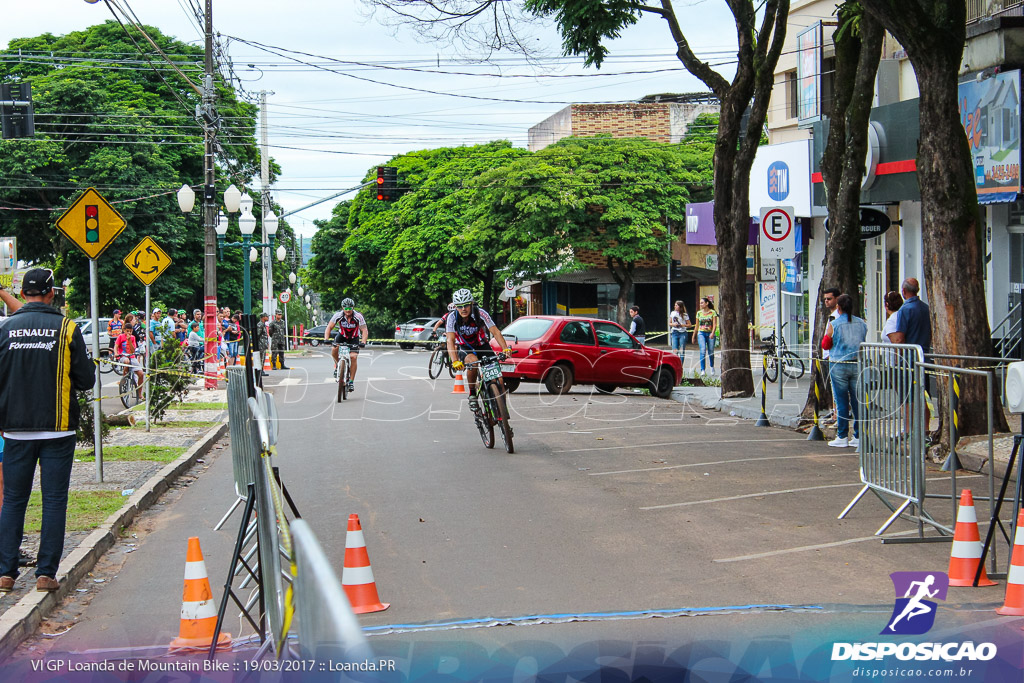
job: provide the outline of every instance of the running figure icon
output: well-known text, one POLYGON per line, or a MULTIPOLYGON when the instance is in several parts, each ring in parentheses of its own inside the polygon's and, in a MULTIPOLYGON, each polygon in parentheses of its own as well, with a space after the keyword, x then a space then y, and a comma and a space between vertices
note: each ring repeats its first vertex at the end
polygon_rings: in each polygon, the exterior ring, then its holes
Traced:
POLYGON ((889 630, 895 631, 895 624, 905 617, 908 621, 918 615, 926 614, 933 611, 933 607, 922 602, 925 597, 934 598, 939 591, 937 589, 930 591, 929 588, 933 585, 935 580, 934 575, 929 574, 924 581, 917 581, 911 582, 906 594, 902 597, 910 599, 901 613, 888 626, 889 630), (915 595, 911 596, 913 590, 917 587, 917 591, 915 595))
POLYGON ((891 618, 882 634, 897 634, 908 635, 925 633, 933 627, 938 605, 934 600, 945 600, 948 589, 948 575, 940 572, 896 572, 890 575, 894 585, 896 597, 891 618))

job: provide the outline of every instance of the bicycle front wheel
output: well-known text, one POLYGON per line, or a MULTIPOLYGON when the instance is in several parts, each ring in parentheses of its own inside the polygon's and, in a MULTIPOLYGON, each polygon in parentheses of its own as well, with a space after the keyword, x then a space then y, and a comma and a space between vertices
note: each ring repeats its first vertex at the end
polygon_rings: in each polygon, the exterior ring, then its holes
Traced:
POLYGON ((782 365, 783 373, 788 377, 795 380, 801 378, 805 372, 805 366, 802 360, 798 357, 796 353, 786 350, 783 354, 782 365))
POLYGON ((765 372, 767 381, 774 382, 778 379, 778 369, 777 358, 773 355, 767 357, 767 364, 765 372))
POLYGON ((438 378, 445 365, 445 358, 447 350, 439 346, 431 353, 428 365, 428 374, 431 380, 438 378))
POLYGON ((337 402, 340 403, 344 400, 347 400, 348 384, 347 361, 339 360, 338 371, 338 381, 337 402))
POLYGON ((141 403, 137 394, 138 386, 134 373, 130 372, 121 379, 118 385, 120 399, 125 408, 129 409, 141 403))
POLYGON ((474 419, 482 440, 484 446, 489 449, 494 447, 494 432, 493 423, 486 413, 486 408, 482 407, 483 412, 474 415, 474 419))
POLYGON ((506 395, 496 381, 488 385, 488 390, 491 396, 491 402, 493 413, 500 431, 506 451, 511 454, 514 453, 513 434, 509 419, 509 414, 506 399, 506 395))

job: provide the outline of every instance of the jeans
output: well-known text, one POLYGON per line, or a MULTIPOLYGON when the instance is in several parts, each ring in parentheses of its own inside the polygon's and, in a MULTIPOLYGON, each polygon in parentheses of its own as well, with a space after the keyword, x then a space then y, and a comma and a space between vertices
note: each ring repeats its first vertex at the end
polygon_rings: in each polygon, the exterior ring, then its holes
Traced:
POLYGON ((63 551, 69 487, 76 439, 75 435, 53 439, 27 440, 6 439, 3 464, 4 484, 3 508, 0 512, 0 575, 18 577, 19 550, 23 537, 25 516, 37 461, 40 468, 42 511, 41 537, 37 559, 36 576, 55 577, 63 551))
POLYGON ((857 362, 846 362, 842 363, 830 363, 830 372, 837 419, 837 438, 849 438, 849 427, 851 412, 853 421, 853 436, 859 438, 859 431, 858 414, 859 410, 856 390, 857 362))
POLYGON ((670 345, 672 350, 681 356, 685 354, 686 338, 686 334, 684 331, 676 330, 672 330, 670 334, 670 345))
POLYGON ((705 370, 705 359, 709 359, 711 371, 714 371, 714 339, 709 332, 698 332, 697 339, 700 351, 700 365, 702 374, 705 370))

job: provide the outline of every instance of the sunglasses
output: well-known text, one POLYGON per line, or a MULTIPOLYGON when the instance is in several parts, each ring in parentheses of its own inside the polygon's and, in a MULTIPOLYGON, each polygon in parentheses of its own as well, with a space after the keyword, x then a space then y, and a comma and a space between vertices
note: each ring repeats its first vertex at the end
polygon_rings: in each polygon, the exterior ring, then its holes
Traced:
POLYGON ((472 307, 472 304, 467 304, 463 305, 457 305, 456 308, 461 310, 463 309, 467 309, 472 307))

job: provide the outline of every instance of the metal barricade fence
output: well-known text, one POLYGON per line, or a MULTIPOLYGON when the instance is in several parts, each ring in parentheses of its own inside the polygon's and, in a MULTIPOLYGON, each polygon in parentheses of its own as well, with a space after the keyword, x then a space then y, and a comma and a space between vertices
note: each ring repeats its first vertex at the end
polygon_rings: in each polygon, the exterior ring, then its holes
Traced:
POLYGON ((296 519, 289 524, 298 572, 295 581, 296 618, 298 622, 298 649, 300 659, 320 662, 367 661, 371 656, 371 651, 341 584, 320 544, 309 526, 304 520, 296 519))
POLYGON ((934 522, 924 511, 924 445, 926 428, 923 408, 924 392, 915 375, 915 367, 924 361, 923 351, 919 345, 863 343, 858 350, 858 375, 854 390, 859 404, 858 431, 860 436, 859 453, 861 482, 865 485, 838 517, 842 520, 868 491, 872 491, 893 513, 874 535, 880 535, 911 506, 916 507, 919 537, 923 539, 923 523, 930 523, 943 533, 950 531, 934 522), (903 501, 894 505, 885 496, 891 496, 903 501))
POLYGON ((213 529, 219 530, 234 511, 247 497, 248 485, 255 482, 258 459, 258 452, 249 427, 249 409, 247 403, 248 397, 246 391, 245 368, 234 366, 227 369, 227 396, 233 472, 236 495, 236 499, 227 512, 213 529))
MULTIPOLYGON (((269 463, 261 463, 255 473, 256 505, 256 522, 260 592, 263 609, 271 635, 270 644, 280 643, 283 623, 283 590, 278 513, 275 508, 271 486, 272 468, 269 463)), ((269 450, 271 446, 270 427, 266 413, 257 399, 249 398, 247 402, 250 415, 250 429, 252 442, 256 444, 263 458, 270 458, 269 450)))
POLYGON ((965 363, 982 363, 987 365, 970 368, 975 370, 994 369, 999 380, 995 390, 1000 398, 1001 405, 1006 406, 1005 387, 1007 370, 1010 363, 1019 362, 1019 358, 991 357, 968 356, 944 354, 926 354, 926 362, 944 363, 948 365, 957 365, 965 363))

